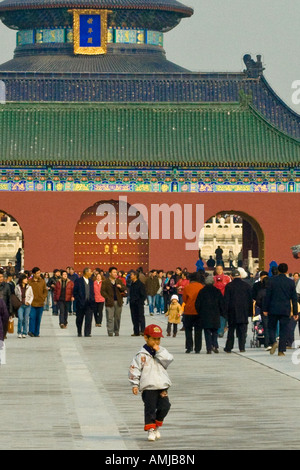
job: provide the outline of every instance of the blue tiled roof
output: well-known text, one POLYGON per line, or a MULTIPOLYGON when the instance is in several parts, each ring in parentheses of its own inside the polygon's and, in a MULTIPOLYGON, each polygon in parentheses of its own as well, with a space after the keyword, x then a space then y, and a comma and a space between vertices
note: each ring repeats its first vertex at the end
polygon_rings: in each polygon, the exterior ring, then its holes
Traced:
MULTIPOLYGON (((106 79, 109 78, 107 74, 142 73, 149 73, 153 72, 160 73, 189 72, 185 69, 167 60, 163 47, 145 44, 132 45, 126 44, 108 44, 108 54, 93 56, 74 55, 73 50, 73 44, 34 44, 36 45, 23 46, 16 49, 15 59, 0 65, 0 73, 4 71, 29 73, 33 72, 42 74, 51 72, 53 79, 55 73, 57 78, 65 74, 67 78, 72 74, 77 73, 82 74, 83 80, 87 78, 89 74, 105 74, 106 79)), ((98 78, 94 75, 93 78, 98 78)))
POLYGON ((0 5, 0 18, 3 23, 10 28, 15 29, 24 30, 35 28, 52 28, 72 25, 72 15, 70 15, 69 10, 76 9, 107 9, 111 12, 108 18, 108 22, 120 28, 124 23, 128 27, 134 26, 140 28, 152 29, 156 31, 166 32, 177 26, 182 18, 193 16, 193 9, 184 5, 176 0, 4 0, 0 5))

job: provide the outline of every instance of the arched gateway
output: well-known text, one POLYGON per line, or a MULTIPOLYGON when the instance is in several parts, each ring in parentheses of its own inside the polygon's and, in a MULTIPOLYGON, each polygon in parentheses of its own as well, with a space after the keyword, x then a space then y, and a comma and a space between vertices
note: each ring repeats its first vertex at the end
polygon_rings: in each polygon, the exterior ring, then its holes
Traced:
POLYGON ((265 264, 265 238, 264 233, 259 223, 251 216, 243 211, 235 210, 223 210, 215 214, 207 220, 201 232, 201 238, 202 242, 201 251, 201 255, 206 262, 210 255, 214 256, 216 248, 219 246, 223 249, 223 259, 229 267, 229 254, 231 251, 236 263, 240 257, 244 267, 249 267, 246 262, 248 260, 248 256, 250 249, 253 260, 255 260, 258 268, 263 269, 265 264))
POLYGON ((84 211, 79 220, 76 227, 74 239, 74 261, 76 272, 82 272, 83 268, 87 266, 94 268, 99 267, 107 271, 110 266, 115 266, 120 270, 126 271, 143 267, 145 273, 149 268, 149 245, 148 228, 138 212, 128 203, 122 206, 119 201, 111 200, 107 201, 98 202, 84 211), (131 222, 136 219, 137 214, 143 223, 136 227, 140 236, 135 237, 130 232, 129 228, 131 222))
MULTIPOLYGON (((8 262, 12 262, 13 266, 15 265, 16 261, 16 255, 19 249, 23 250, 23 233, 21 228, 19 224, 14 217, 10 215, 5 212, 0 210, 0 266, 7 266, 8 262)), ((19 262, 18 269, 21 269, 23 263, 22 260, 22 254, 19 262)))

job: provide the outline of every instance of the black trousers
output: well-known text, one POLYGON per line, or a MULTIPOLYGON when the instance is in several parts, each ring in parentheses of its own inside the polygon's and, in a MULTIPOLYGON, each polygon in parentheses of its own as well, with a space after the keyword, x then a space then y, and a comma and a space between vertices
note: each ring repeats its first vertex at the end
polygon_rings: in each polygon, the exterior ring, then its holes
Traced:
POLYGON ((206 343, 206 347, 207 351, 212 351, 213 348, 219 349, 218 342, 218 329, 209 329, 205 328, 204 330, 204 334, 206 343))
POLYGON ((171 405, 166 391, 162 390, 143 390, 142 397, 144 404, 145 429, 146 431, 157 426, 162 426, 163 422, 169 411, 171 407, 171 405), (167 396, 162 396, 165 392, 167 396))
POLYGON ((164 313, 167 313, 169 305, 170 305, 170 298, 171 298, 169 293, 167 292, 163 292, 164 304, 164 313))
POLYGON ((83 322, 85 323, 84 326, 84 336, 89 336, 91 333, 92 326, 93 310, 92 306, 89 304, 84 304, 86 305, 82 306, 77 305, 76 319, 76 323, 78 335, 82 335, 82 330, 83 322))
POLYGON ((234 336, 236 330, 236 335, 238 339, 238 343, 240 351, 246 350, 245 349, 246 338, 247 334, 248 324, 233 324, 230 326, 228 326, 228 334, 225 349, 226 351, 230 351, 233 349, 234 345, 234 336))
POLYGON ((186 350, 191 351, 195 348, 195 352, 200 352, 202 347, 202 329, 200 328, 198 315, 184 315, 184 322, 186 342, 186 350), (194 330, 194 342, 193 339, 193 328, 194 330))
POLYGON ((103 312, 104 302, 95 302, 94 307, 94 316, 96 324, 102 324, 103 316, 103 312))
POLYGON ((279 352, 285 352, 290 329, 290 317, 282 315, 272 315, 268 315, 269 334, 270 338, 270 344, 274 344, 276 341, 276 337, 277 323, 279 320, 279 344, 278 348, 279 352))
POLYGON ((173 334, 176 335, 178 330, 178 324, 176 323, 172 323, 168 322, 167 329, 167 333, 170 334, 171 334, 172 326, 173 324, 173 334))
POLYGON ((69 302, 65 301, 58 301, 59 317, 59 324, 62 325, 62 324, 66 326, 68 323, 68 312, 69 302))
POLYGON ((130 307, 131 315, 133 326, 134 335, 139 335, 144 332, 145 328, 144 304, 145 303, 139 302, 130 302, 130 307))
POLYGON ((261 313, 263 327, 264 329, 264 347, 266 348, 270 346, 269 328, 269 321, 267 316, 263 315, 263 313, 261 313))

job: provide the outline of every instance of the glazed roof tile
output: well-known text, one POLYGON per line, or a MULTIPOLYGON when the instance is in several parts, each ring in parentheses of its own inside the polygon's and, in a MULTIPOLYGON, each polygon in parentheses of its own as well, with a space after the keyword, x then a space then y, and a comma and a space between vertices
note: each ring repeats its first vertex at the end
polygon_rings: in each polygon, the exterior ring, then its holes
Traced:
POLYGON ((17 60, 9 62, 0 67, 0 79, 5 82, 7 101, 20 102, 28 101, 37 102, 109 102, 122 103, 126 102, 187 103, 228 103, 238 101, 241 90, 252 97, 253 106, 264 118, 281 131, 300 141, 300 116, 283 102, 274 91, 263 76, 258 79, 247 79, 244 73, 194 73, 185 71, 168 61, 157 56, 148 61, 143 62, 137 57, 128 58, 115 56, 109 62, 79 58, 71 63, 75 66, 72 72, 59 72, 64 62, 63 57, 58 57, 54 60, 48 57, 34 62, 34 66, 39 65, 39 72, 32 72, 31 57, 22 57, 21 63, 17 60), (18 71, 18 63, 21 71, 27 58, 28 72, 18 71), (163 72, 150 73, 154 66, 163 72), (139 72, 132 73, 135 67, 139 67, 139 72), (105 67, 105 73, 101 72, 105 67))
MULTIPOLYGON (((139 54, 139 47, 137 46, 137 52, 132 54, 116 53, 94 56, 87 56, 59 55, 61 54, 51 55, 22 56, 0 65, 0 75, 2 71, 9 71, 24 72, 25 70, 36 74, 43 73, 53 73, 65 74, 89 72, 93 74, 108 73, 106 74, 143 73, 150 73, 154 71, 160 73, 189 72, 184 68, 166 59, 166 55, 161 50, 155 51, 155 46, 151 47, 154 51, 153 53, 143 54, 139 54)), ((161 49, 158 45, 156 49, 161 49)))
POLYGON ((0 107, 0 160, 1 164, 21 165, 108 166, 133 166, 152 167, 159 166, 192 167, 300 167, 300 143, 277 130, 249 105, 231 104, 188 104, 168 103, 154 104, 60 103, 8 103, 0 107))
POLYGON ((5 0, 0 3, 0 11, 7 11, 11 9, 45 8, 56 8, 60 7, 75 8, 87 8, 87 7, 103 9, 130 9, 153 10, 172 11, 180 13, 184 16, 188 17, 193 14, 193 9, 184 5, 176 0, 5 0))

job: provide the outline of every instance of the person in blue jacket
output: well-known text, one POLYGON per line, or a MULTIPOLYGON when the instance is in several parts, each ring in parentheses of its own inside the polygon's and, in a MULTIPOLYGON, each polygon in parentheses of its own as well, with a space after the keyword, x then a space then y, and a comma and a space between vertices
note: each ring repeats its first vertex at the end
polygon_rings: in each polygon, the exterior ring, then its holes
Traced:
POLYGON ((293 320, 298 321, 298 307, 296 290, 294 281, 287 277, 288 269, 288 265, 285 263, 280 263, 278 267, 279 275, 271 277, 267 287, 265 300, 263 304, 263 309, 264 315, 268 317, 268 321, 271 347, 270 354, 274 354, 277 348, 279 349, 278 356, 284 356, 285 354, 290 325, 289 324, 292 313, 293 320), (276 332, 277 322, 279 322, 280 331, 279 332, 279 345, 276 341, 276 332))

